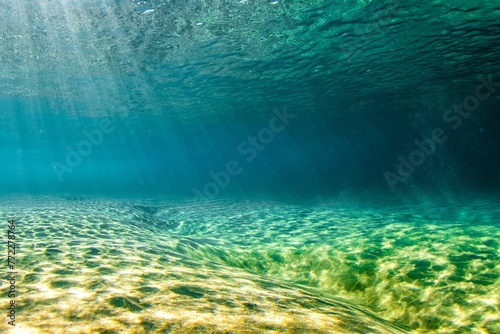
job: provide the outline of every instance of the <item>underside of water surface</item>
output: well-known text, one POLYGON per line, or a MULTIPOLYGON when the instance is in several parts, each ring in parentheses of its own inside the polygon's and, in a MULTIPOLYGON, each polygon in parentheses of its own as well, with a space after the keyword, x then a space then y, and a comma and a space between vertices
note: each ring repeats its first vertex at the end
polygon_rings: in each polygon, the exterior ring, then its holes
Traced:
POLYGON ((0 0, 0 232, 6 241, 1 253, 0 310, 0 333, 304 333, 460 333, 500 334, 500 37, 500 5, 499 1, 444 0, 183 0, 0 0))

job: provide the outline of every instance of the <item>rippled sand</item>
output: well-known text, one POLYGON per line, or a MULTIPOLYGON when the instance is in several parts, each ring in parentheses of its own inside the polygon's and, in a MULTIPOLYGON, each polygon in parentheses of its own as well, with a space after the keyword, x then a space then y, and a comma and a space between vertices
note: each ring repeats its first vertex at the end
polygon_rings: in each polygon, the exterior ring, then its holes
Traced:
MULTIPOLYGON (((328 203, 321 205, 292 205, 270 202, 230 202, 192 203, 185 201, 79 200, 44 197, 37 198, 1 199, 0 219, 17 219, 18 244, 22 247, 17 255, 18 291, 17 325, 13 333, 363 333, 437 332, 446 333, 500 333, 500 227, 497 223, 500 213, 494 202, 477 201, 458 206, 450 203, 407 207, 385 206, 346 207, 328 203)), ((0 292, 5 297, 9 288, 2 280, 0 292)), ((7 328, 6 321, 2 321, 0 330, 7 328)))

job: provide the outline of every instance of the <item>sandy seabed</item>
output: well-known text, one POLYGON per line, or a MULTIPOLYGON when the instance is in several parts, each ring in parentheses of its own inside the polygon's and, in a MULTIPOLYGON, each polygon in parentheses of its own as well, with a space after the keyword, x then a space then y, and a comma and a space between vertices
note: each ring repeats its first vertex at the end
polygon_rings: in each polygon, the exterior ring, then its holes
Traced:
MULTIPOLYGON (((474 201, 462 206, 447 205, 345 207, 322 205, 302 205, 255 201, 218 201, 203 203, 166 200, 145 200, 73 199, 52 197, 28 198, 0 199, 0 217, 7 228, 7 220, 16 219, 16 327, 8 326, 7 312, 0 324, 0 331, 12 333, 405 333, 500 333, 500 210, 494 201, 474 201)), ((0 286, 0 293, 7 306, 9 285, 4 279, 0 286)))

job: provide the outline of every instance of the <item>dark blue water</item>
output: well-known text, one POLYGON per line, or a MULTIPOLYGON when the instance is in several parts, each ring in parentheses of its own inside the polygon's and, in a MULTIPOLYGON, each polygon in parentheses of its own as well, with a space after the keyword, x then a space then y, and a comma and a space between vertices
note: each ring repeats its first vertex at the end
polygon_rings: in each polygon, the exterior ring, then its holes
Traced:
POLYGON ((190 196, 214 180, 208 174, 224 170, 228 162, 237 161, 242 172, 206 192, 224 196, 261 194, 295 196, 372 190, 389 196, 410 191, 481 189, 487 191, 498 188, 499 117, 498 38, 498 9, 494 4, 478 6, 439 4, 418 7, 394 2, 363 6, 359 4, 346 11, 329 1, 322 5, 262 4, 228 4, 217 10, 225 18, 212 19, 211 3, 181 5, 154 3, 78 4, 52 5, 28 2, 21 4, 6 2, 5 22, 3 50, 2 151, 3 192, 77 192, 96 193, 137 192, 190 196), (415 141, 427 142, 435 128, 443 129, 443 142, 414 157, 417 169, 407 165, 410 154, 417 148, 415 141), (107 134, 89 147, 85 134, 99 129, 99 122, 106 117, 112 124, 107 134), (74 156, 73 168, 65 162, 69 153, 85 140, 80 158, 74 156), (278 120, 269 133, 275 110, 287 110, 291 119, 278 120), (69 167, 58 173, 53 170, 53 161, 69 167), (242 18, 259 7, 253 19, 242 18), (400 164, 406 165, 407 172, 397 173, 400 164), (262 20, 268 23, 254 31, 262 20))
POLYGON ((3 105, 2 124, 2 174, 10 176, 2 179, 2 190, 7 193, 16 192, 49 193, 53 192, 102 193, 109 194, 127 192, 190 196, 195 196, 195 188, 208 197, 258 195, 300 196, 333 195, 346 191, 357 192, 373 191, 387 197, 414 191, 432 191, 438 188, 444 192, 497 189, 499 181, 498 167, 499 138, 496 129, 498 114, 493 103, 482 108, 463 122, 459 129, 453 130, 453 124, 432 115, 419 117, 404 110, 380 110, 375 105, 372 112, 326 112, 283 106, 266 106, 251 118, 242 106, 240 111, 247 119, 228 118, 216 115, 207 120, 200 117, 184 120, 165 111, 154 114, 104 115, 100 117, 71 116, 54 113, 49 105, 41 103, 34 106, 24 101, 5 101, 3 105), (416 150, 425 153, 413 157, 418 166, 407 167, 411 153, 416 150), (439 138, 442 143, 433 141, 433 130, 442 129, 439 138), (398 174, 400 164, 409 176, 398 174), (228 162, 233 167, 232 176, 228 172, 228 162), (384 172, 392 172, 393 177, 386 178, 384 172))

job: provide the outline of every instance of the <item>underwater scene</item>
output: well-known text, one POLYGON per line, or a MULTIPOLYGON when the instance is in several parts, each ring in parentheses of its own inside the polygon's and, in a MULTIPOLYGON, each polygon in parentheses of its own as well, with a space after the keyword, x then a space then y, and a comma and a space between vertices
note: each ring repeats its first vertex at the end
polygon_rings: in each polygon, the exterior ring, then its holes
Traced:
POLYGON ((479 333, 500 334, 500 2, 463 0, 183 0, 0 0, 0 230, 1 236, 0 333, 221 333, 479 333))

